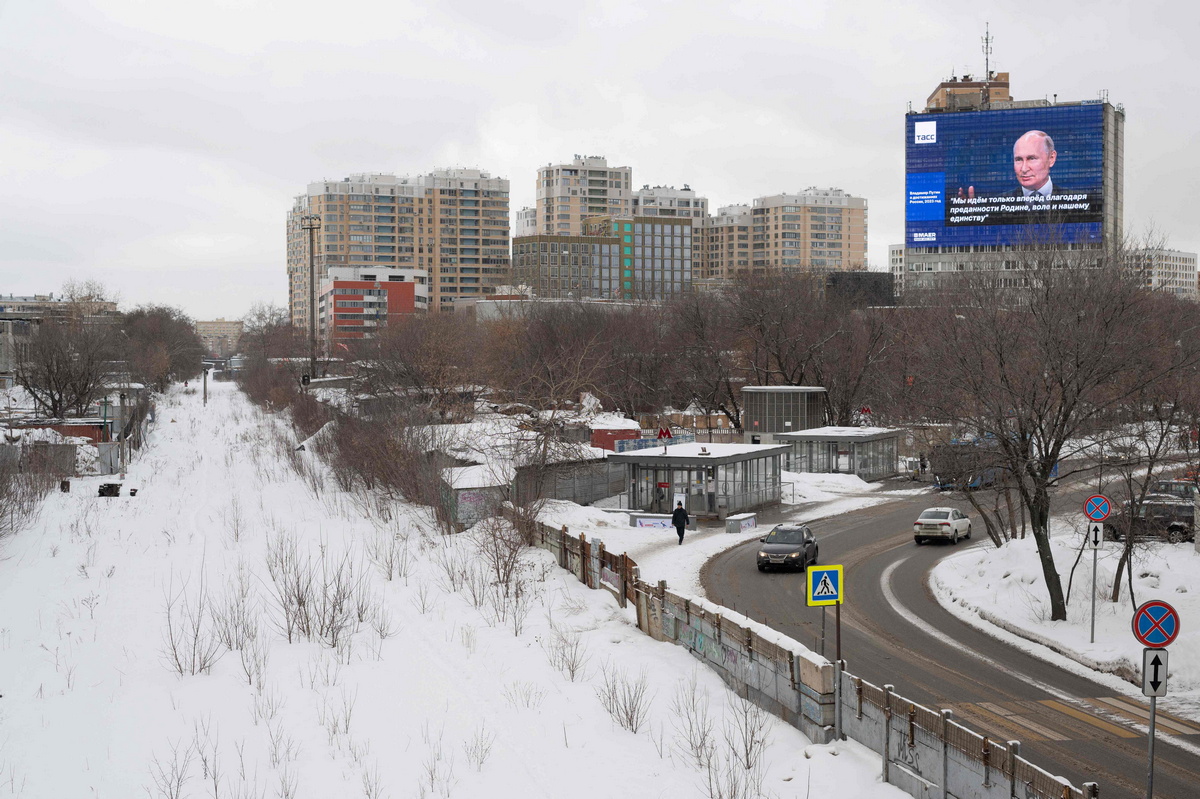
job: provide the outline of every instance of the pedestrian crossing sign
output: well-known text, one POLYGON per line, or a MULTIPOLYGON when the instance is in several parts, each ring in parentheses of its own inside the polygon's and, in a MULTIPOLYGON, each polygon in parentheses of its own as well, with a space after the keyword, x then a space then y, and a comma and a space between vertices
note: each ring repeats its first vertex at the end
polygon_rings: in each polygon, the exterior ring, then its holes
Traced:
POLYGON ((838 565, 830 566, 810 566, 807 571, 807 606, 822 606, 842 604, 844 600, 843 579, 843 566, 838 565))

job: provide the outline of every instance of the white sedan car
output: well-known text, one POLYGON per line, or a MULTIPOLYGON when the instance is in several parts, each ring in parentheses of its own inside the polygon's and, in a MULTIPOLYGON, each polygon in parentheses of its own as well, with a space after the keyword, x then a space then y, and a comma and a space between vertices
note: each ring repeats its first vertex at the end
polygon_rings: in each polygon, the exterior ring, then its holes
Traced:
POLYGON ((970 538, 972 531, 970 517, 955 508, 937 507, 924 510, 914 523, 913 529, 915 541, 918 545, 930 540, 939 539, 947 540, 956 544, 960 538, 970 538))

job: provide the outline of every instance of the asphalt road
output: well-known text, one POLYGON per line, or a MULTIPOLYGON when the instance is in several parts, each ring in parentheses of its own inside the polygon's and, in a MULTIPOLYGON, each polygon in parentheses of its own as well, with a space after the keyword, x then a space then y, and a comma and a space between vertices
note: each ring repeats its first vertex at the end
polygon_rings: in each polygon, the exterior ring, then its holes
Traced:
MULTIPOLYGON (((914 544, 911 524, 923 508, 935 505, 957 506, 975 518, 969 504, 949 497, 923 495, 809 523, 819 540, 820 563, 845 565, 846 603, 842 609, 842 655, 849 671, 877 685, 892 684, 900 695, 934 709, 952 708, 956 720, 993 739, 1022 741, 1022 756, 1051 773, 1065 776, 1077 786, 1097 781, 1103 799, 1133 799, 1145 796, 1147 762, 1146 701, 1136 701, 1012 648, 966 624, 941 608, 927 587, 928 572, 938 560, 958 550, 949 544, 914 544)), ((806 606, 803 573, 757 572, 755 557, 757 540, 716 556, 704 569, 701 580, 709 598, 768 625, 820 652, 823 611, 806 606)), ((1159 799, 1181 799, 1200 796, 1200 726, 1159 711, 1154 794, 1159 799)), ((825 654, 834 658, 833 609, 828 609, 825 654)), ((977 522, 972 539, 956 546, 991 545, 977 522)), ((792 517, 810 521, 802 510, 792 517)), ((1079 507, 1083 495, 1070 497, 1079 507)))

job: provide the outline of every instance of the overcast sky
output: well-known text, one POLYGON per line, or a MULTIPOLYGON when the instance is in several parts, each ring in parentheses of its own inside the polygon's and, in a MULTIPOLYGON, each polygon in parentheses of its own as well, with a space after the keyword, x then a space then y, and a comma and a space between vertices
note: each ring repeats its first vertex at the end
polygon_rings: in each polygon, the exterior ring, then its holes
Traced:
POLYGON ((429 1, 108 0, 104 2, 0 1, 0 294, 56 293, 68 279, 100 279, 128 306, 151 302, 177 305, 197 319, 241 317, 253 302, 286 303, 284 216, 306 183, 365 171, 417 174, 442 166, 480 167, 512 181, 512 208, 533 204, 536 166, 590 153, 633 168, 635 185, 688 185, 709 197, 711 209, 763 195, 832 185, 868 199, 870 263, 884 268, 887 245, 903 241, 904 114, 910 100, 917 109, 942 78, 984 71, 980 39, 990 21, 994 70, 1011 72, 1014 98, 1094 99, 1101 89, 1127 109, 1125 223, 1136 231, 1152 225, 1177 249, 1200 250, 1200 147, 1194 46, 1200 17, 1194 2, 997 4, 860 0, 856 2, 635 2, 429 1))

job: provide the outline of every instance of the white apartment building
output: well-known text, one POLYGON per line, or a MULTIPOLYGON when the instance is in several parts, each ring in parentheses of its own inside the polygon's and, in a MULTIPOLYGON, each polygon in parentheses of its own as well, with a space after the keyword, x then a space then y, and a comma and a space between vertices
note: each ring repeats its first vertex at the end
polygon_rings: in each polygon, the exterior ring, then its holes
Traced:
POLYGON ((1197 253, 1165 249, 1156 249, 1139 255, 1144 259, 1141 268, 1145 269, 1146 287, 1174 294, 1191 299, 1198 299, 1197 253))
POLYGON ((693 219, 693 227, 699 229, 707 217, 708 202, 707 198, 697 196, 696 192, 685 184, 682 189, 664 186, 651 187, 647 184, 633 194, 632 216, 684 217, 693 219))
POLYGON ((524 207, 515 212, 512 238, 518 238, 531 235, 536 235, 538 231, 537 214, 537 209, 533 207, 524 207))
POLYGON ((893 285, 896 296, 903 294, 905 273, 904 266, 905 244, 894 244, 888 246, 888 251, 889 269, 893 276, 893 285))
POLYGON ((627 166, 615 167, 609 166, 605 157, 576 155, 571 163, 545 165, 538 170, 535 217, 537 229, 524 235, 542 234, 578 236, 583 235, 583 219, 593 216, 630 216, 634 213, 632 185, 632 168, 627 166))

